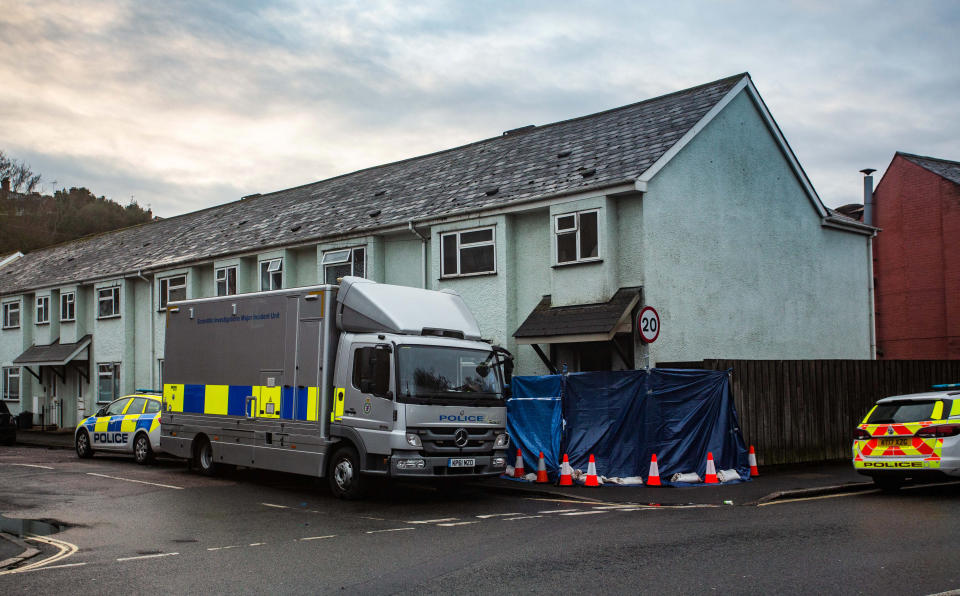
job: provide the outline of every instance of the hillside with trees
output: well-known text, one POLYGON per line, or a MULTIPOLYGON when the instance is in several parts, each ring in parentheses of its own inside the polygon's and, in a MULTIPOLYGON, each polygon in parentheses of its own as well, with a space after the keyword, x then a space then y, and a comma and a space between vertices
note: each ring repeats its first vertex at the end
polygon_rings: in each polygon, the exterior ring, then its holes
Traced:
POLYGON ((124 206, 102 196, 98 197, 86 188, 74 188, 58 190, 52 195, 43 195, 35 191, 41 180, 41 175, 33 173, 27 165, 10 158, 0 151, 0 239, 0 257, 18 251, 26 253, 32 250, 86 236, 151 221, 153 213, 142 208, 133 201, 124 206))

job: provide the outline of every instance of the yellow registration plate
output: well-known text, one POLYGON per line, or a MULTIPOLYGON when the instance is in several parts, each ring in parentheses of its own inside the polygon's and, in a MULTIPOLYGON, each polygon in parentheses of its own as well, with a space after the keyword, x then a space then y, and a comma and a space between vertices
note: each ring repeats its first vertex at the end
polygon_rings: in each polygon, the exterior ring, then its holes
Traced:
POLYGON ((879 442, 879 446, 908 446, 912 445, 912 438, 881 438, 879 442))

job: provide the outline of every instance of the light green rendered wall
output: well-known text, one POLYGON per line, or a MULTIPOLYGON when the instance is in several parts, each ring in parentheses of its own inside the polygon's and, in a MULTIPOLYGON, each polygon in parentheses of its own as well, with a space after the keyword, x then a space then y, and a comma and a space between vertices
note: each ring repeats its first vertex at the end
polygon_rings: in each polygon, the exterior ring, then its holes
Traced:
POLYGON ((421 263, 421 241, 409 233, 405 236, 391 236, 383 240, 383 258, 384 266, 381 278, 373 278, 384 283, 416 287, 421 287, 422 282, 421 263))
POLYGON ((511 337, 506 347, 516 356, 515 368, 518 374, 548 374, 548 370, 529 345, 517 345, 511 335, 540 301, 544 295, 551 293, 552 279, 550 274, 551 256, 551 223, 548 208, 536 212, 512 216, 514 233, 513 242, 514 247, 511 285, 512 307, 510 311, 513 319, 509 329, 511 337))
MULTIPOLYGON (((867 237, 825 228, 749 97, 742 92, 650 182, 644 196, 642 221, 645 268, 644 290, 647 303, 658 309, 663 329, 651 352, 654 361, 691 360, 717 357, 755 359, 830 358, 869 358, 869 316, 867 286, 867 237)), ((627 218, 621 218, 621 226, 631 225, 627 218)))

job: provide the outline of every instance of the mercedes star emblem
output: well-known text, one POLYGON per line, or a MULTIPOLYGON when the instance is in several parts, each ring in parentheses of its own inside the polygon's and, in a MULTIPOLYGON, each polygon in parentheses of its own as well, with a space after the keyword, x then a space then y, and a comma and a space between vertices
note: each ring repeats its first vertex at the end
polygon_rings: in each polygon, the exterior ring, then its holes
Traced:
POLYGON ((462 448, 466 446, 469 440, 469 436, 467 430, 462 428, 456 430, 454 437, 454 442, 456 446, 462 448))

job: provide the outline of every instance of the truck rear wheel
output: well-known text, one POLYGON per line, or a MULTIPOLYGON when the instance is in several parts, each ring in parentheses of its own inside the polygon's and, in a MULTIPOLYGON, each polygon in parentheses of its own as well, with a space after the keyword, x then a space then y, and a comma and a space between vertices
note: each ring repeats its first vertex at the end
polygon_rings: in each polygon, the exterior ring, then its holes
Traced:
POLYGON ((355 500, 363 497, 366 484, 360 473, 359 457, 355 447, 344 445, 335 451, 328 472, 329 483, 332 493, 339 498, 347 500, 355 500))
POLYGON ((194 450, 194 456, 193 460, 202 475, 208 476, 212 476, 216 474, 217 470, 217 466, 214 460, 211 443, 207 437, 202 435, 197 440, 194 450))

